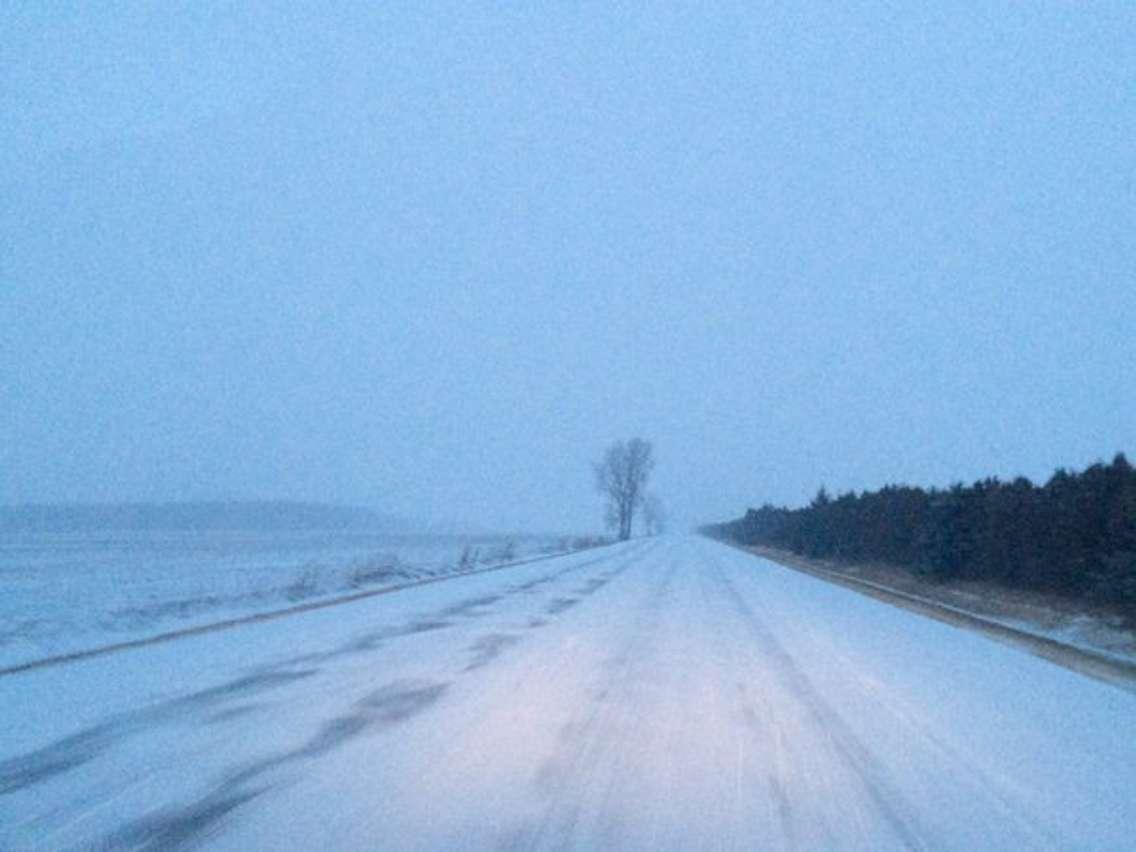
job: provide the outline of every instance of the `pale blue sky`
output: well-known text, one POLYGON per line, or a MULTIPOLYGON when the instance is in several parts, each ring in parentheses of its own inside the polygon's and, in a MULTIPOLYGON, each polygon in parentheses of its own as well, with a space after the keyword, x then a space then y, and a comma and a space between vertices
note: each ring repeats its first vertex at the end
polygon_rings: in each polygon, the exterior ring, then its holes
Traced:
POLYGON ((657 489, 680 522, 735 516, 751 503, 805 501, 823 481, 833 491, 904 481, 935 485, 992 474, 1036 477, 1136 448, 1136 335, 1136 4, 1122 3, 624 4, 333 4, 59 4, 7 3, 0 22, 0 502, 281 496, 371 504, 396 514, 480 527, 587 530, 602 518, 588 468, 609 440, 640 433, 658 444, 657 489))

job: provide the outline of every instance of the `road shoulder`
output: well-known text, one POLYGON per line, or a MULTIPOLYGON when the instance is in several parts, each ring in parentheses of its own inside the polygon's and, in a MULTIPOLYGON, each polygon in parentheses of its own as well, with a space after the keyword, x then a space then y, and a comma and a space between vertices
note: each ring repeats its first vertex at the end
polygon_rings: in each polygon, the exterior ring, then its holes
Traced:
POLYGON ((723 542, 738 549, 782 566, 843 587, 875 599, 959 628, 982 634, 996 641, 1019 648, 1075 672, 1113 685, 1130 692, 1136 692, 1136 661, 1064 642, 1057 639, 1004 623, 966 609, 827 568, 810 559, 786 551, 760 546, 749 547, 723 542))

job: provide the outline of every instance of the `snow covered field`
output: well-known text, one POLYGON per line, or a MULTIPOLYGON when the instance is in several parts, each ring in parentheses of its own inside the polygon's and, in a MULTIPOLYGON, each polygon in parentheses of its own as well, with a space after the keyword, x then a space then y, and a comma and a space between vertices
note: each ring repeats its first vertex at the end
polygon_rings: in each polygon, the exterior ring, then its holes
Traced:
POLYGON ((495 564, 507 557, 519 559, 565 545, 552 539, 488 537, 478 539, 351 532, 210 531, 198 532, 115 531, 103 533, 14 533, 0 538, 0 667, 107 643, 117 642, 305 601, 455 571, 467 544, 479 564, 495 564))
POLYGON ((0 849, 564 849, 1130 849, 1136 816, 1136 694, 1089 679, 966 631, 931 621, 704 539, 679 537, 635 542, 425 586, 296 616, 0 678, 5 735, 0 746, 0 849))

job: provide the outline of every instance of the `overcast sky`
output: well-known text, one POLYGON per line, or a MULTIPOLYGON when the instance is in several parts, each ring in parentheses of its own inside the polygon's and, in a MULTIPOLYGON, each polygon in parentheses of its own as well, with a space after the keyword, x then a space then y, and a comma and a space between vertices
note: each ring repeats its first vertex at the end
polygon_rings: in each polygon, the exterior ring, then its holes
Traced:
POLYGON ((5 3, 0 24, 0 502, 283 497, 361 503, 403 516, 487 529, 595 529, 603 518, 589 468, 611 439, 641 434, 657 445, 656 489, 679 523, 731 517, 760 502, 802 503, 824 482, 831 491, 1023 474, 1043 480, 1058 466, 1078 467, 1136 445, 1136 3, 972 3, 697 3, 399 4, 107 4, 5 3))

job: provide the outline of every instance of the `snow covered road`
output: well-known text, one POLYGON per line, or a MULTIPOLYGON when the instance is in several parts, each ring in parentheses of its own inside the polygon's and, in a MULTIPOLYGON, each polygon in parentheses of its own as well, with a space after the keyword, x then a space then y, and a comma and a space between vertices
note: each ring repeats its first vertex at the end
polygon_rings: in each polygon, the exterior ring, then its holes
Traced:
POLYGON ((696 536, 636 542, 414 589, 282 619, 0 679, 0 849, 598 849, 1131 849, 1136 821, 1136 696, 975 635, 892 607, 696 536))

